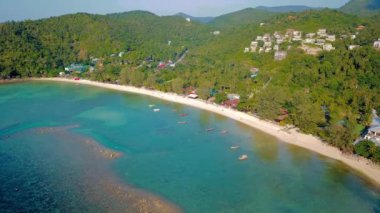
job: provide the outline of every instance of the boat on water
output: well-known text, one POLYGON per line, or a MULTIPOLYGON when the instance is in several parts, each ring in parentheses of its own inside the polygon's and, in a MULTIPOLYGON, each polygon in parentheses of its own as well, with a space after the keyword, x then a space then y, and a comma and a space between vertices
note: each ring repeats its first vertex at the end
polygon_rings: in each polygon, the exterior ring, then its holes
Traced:
POLYGON ((213 128, 209 128, 205 130, 208 132, 213 131, 215 129, 213 128))
POLYGON ((223 134, 227 134, 229 132, 227 130, 223 130, 219 133, 223 134))
POLYGON ((244 154, 245 155, 242 155, 237 159, 242 160, 247 160, 248 158, 248 156, 244 154))
POLYGON ((180 121, 176 123, 180 124, 186 124, 188 122, 184 121, 180 121))
POLYGON ((159 112, 161 110, 157 108, 156 108, 152 110, 155 112, 159 112))
POLYGON ((147 105, 151 108, 155 106, 154 104, 153 104, 147 105))
POLYGON ((232 149, 232 150, 240 148, 240 146, 231 146, 230 149, 232 149))
POLYGON ((189 115, 184 113, 179 115, 182 117, 185 117, 189 115))

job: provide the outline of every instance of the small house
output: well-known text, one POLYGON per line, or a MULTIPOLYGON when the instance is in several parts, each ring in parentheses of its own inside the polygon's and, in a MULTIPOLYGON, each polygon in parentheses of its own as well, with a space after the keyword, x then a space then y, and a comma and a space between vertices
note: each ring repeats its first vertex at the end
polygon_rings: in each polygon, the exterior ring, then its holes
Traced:
POLYGON ((348 49, 351 50, 353 50, 360 47, 359 45, 349 45, 348 49))
POLYGON ((323 39, 317 39, 315 44, 321 46, 323 46, 325 44, 325 40, 323 39))
POLYGON ((281 60, 285 59, 287 56, 287 52, 285 51, 276 51, 274 57, 274 59, 278 61, 281 60))
POLYGON ((240 99, 240 95, 231 93, 232 94, 227 94, 228 101, 229 100, 237 100, 235 99, 239 100, 240 99))
POLYGON ((273 49, 276 51, 280 51, 278 50, 280 49, 278 44, 274 45, 273 49))
POLYGON ((306 36, 306 38, 310 38, 310 39, 315 37, 316 33, 307 33, 306 36))
POLYGON ((276 43, 279 44, 284 43, 285 42, 284 38, 280 37, 282 38, 277 38, 276 43))
POLYGON ((317 31, 317 35, 322 38, 327 36, 327 30, 325 29, 320 29, 317 31))
POLYGON ((327 40, 333 42, 335 42, 336 38, 336 36, 334 35, 327 35, 326 41, 327 40))
POLYGON ((374 48, 379 49, 380 49, 380 39, 377 40, 379 41, 375 41, 373 45, 374 48))
POLYGON ((250 77, 253 78, 257 77, 258 73, 259 73, 259 69, 255 67, 252 67, 250 70, 251 74, 250 77))
POLYGON ((380 127, 379 125, 377 126, 373 126, 369 128, 367 133, 364 137, 364 139, 373 141, 374 142, 379 145, 380 145, 380 127))
POLYGON ((291 40, 296 41, 301 41, 302 39, 302 32, 300 31, 293 31, 293 39, 291 40))
POLYGON ((366 27, 362 25, 358 25, 356 28, 356 30, 364 30, 365 28, 366 27))
POLYGON ((246 53, 250 52, 250 48, 246 47, 244 50, 244 53, 246 53))
POLYGON ((256 41, 262 41, 263 39, 263 37, 261 36, 257 36, 256 39, 256 41))
POLYGON ((309 44, 314 44, 316 40, 312 38, 306 38, 304 41, 304 43, 309 44))
POLYGON ((187 17, 186 20, 187 22, 191 22, 191 18, 187 17))
POLYGON ((266 33, 263 37, 263 41, 265 42, 269 42, 273 39, 271 39, 271 35, 267 33, 267 35, 266 33))
POLYGON ((165 63, 161 61, 160 63, 159 61, 158 68, 161 69, 162 69, 166 67, 166 64, 165 63))
POLYGON ((323 45, 323 50, 328 51, 335 50, 335 48, 331 45, 333 44, 327 43, 323 45))
POLYGON ((220 31, 215 31, 214 30, 213 35, 217 36, 220 35, 220 31))
POLYGON ((264 42, 264 47, 263 45, 264 48, 268 47, 272 47, 272 42, 268 41, 269 42, 264 42))

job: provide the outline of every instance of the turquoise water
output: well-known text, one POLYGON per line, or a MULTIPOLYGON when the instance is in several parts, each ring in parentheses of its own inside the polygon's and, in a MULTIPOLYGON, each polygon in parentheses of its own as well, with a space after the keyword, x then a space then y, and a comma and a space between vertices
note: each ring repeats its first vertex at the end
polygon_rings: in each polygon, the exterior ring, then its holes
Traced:
POLYGON ((152 98, 81 85, 54 83, 31 82, 31 83, 0 85, 0 211, 90 211, 136 211, 135 205, 141 197, 156 199, 174 208, 180 208, 186 212, 380 212, 380 194, 378 189, 368 183, 365 179, 338 162, 300 148, 280 142, 275 138, 246 127, 232 120, 201 110, 152 98), (121 153, 120 158, 108 159, 101 155, 99 148, 121 153), (154 113, 148 104, 155 104, 160 111, 154 113), (248 160, 239 161, 238 157, 243 154, 248 154, 248 160), (127 198, 120 196, 126 193, 132 194, 127 198), (239 149, 231 150, 230 146, 239 146, 239 149), (86 141, 95 141, 90 146, 86 141), (211 127, 214 131, 205 131, 211 127), (184 117, 179 114, 189 114, 184 117), (223 129, 229 132, 223 134, 223 129))

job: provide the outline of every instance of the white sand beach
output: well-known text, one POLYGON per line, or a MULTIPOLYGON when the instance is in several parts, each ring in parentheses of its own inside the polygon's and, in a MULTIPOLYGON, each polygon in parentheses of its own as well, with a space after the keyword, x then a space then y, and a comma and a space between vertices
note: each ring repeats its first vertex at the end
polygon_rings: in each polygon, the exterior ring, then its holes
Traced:
POLYGON ((325 143, 316 137, 298 132, 296 129, 284 130, 284 127, 276 124, 245 113, 223 107, 215 104, 211 104, 199 99, 192 99, 172 93, 168 93, 129 86, 120 85, 97 82, 86 80, 78 80, 59 78, 37 78, 32 80, 66 82, 93 86, 139 94, 155 97, 164 100, 183 104, 209 111, 225 116, 267 133, 276 137, 281 141, 301 147, 342 162, 369 178, 376 185, 380 186, 380 167, 374 164, 370 161, 364 158, 351 155, 343 154, 340 150, 325 143))

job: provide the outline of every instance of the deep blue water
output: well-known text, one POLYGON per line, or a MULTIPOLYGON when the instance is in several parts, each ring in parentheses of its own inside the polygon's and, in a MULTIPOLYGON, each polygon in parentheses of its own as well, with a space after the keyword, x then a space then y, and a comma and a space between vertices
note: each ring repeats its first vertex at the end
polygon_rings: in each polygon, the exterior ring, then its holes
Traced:
POLYGON ((380 192, 362 177, 338 162, 300 148, 280 142, 277 139, 226 118, 201 110, 152 98, 86 86, 58 83, 31 82, 31 83, 0 85, 0 210, 12 212, 37 211, 47 212, 54 211, 124 211, 135 204, 133 199, 124 200, 119 196, 126 191, 141 190, 140 196, 158 196, 165 202, 179 207, 186 212, 380 212, 380 192), (83 141, 92 140, 102 147, 122 153, 122 157, 115 159, 106 159, 83 141), (60 128, 72 125, 78 125, 78 127, 57 131, 47 131, 47 127, 60 128), (153 112, 149 105, 154 103, 161 112, 153 112), (245 161, 239 161, 238 156, 246 154, 250 157, 245 161), (119 187, 128 187, 122 192, 116 192, 119 187), (231 150, 230 146, 239 146, 239 149, 231 150), (227 130, 228 134, 222 134, 222 130, 227 130), (205 131, 211 127, 214 131, 205 131), (189 115, 182 117, 183 112, 189 115))

